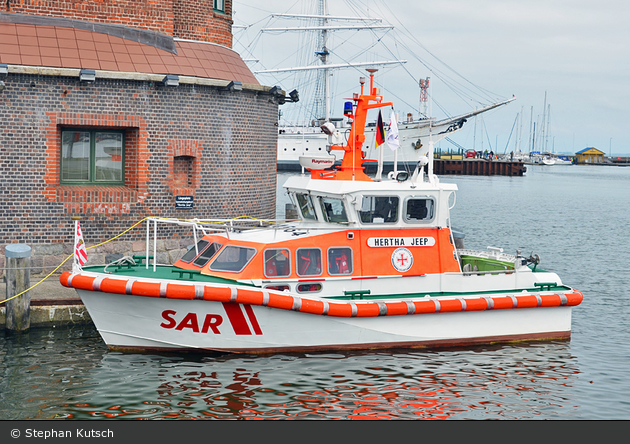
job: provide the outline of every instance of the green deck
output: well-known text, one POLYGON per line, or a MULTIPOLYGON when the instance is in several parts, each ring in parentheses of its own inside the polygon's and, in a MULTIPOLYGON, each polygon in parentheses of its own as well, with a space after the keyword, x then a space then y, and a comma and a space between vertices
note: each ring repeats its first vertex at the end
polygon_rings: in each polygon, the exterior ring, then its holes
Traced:
MULTIPOLYGON (((93 266, 83 267, 84 272, 111 273, 112 277, 117 276, 121 276, 137 278, 166 279, 171 280, 179 280, 187 282, 201 282, 229 284, 236 284, 236 281, 222 278, 205 275, 201 274, 200 271, 193 271, 185 270, 168 265, 157 265, 154 272, 152 264, 147 268, 145 264, 135 265, 126 265, 93 266), (104 270, 107 266, 107 272, 104 270)), ((248 284, 237 283, 240 285, 246 285, 248 284)))

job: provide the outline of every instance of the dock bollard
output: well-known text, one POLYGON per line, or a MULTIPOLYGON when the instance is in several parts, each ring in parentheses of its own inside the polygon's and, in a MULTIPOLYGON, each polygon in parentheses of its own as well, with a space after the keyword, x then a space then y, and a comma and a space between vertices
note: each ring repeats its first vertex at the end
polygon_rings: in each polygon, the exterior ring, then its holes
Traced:
MULTIPOLYGON (((30 288, 30 279, 31 247, 23 244, 10 244, 5 246, 6 268, 6 300, 30 288)), ((29 330, 30 326, 30 292, 26 292, 18 297, 6 302, 6 315, 5 330, 15 332, 25 332, 29 330)))

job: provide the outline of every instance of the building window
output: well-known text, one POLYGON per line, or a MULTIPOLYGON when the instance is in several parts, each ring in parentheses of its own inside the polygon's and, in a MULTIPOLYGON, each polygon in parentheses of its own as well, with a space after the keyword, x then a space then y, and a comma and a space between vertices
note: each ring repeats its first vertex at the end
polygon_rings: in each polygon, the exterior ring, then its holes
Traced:
POLYGON ((216 11, 225 12, 225 0, 213 0, 213 9, 216 11))
POLYGON ((111 131, 79 129, 75 130, 62 130, 61 167, 61 184, 70 185, 74 184, 79 185, 124 185, 124 131, 111 131))

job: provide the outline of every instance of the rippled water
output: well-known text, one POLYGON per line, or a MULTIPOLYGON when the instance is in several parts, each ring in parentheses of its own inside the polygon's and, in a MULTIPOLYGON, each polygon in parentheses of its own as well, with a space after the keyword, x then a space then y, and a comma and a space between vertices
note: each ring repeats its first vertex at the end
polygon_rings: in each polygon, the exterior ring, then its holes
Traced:
POLYGON ((529 168, 526 177, 442 177, 459 185, 457 203, 452 213, 453 225, 466 233, 466 248, 502 247, 508 252, 536 253, 542 258, 540 267, 558 272, 564 282, 584 292, 584 302, 574 310, 572 340, 511 345, 436 350, 256 356, 123 354, 108 352, 94 328, 35 329, 25 335, 0 337, 0 419, 183 419, 630 419, 630 347, 627 340, 630 321, 627 256, 628 210, 630 202, 630 169, 618 167, 554 166, 529 168))

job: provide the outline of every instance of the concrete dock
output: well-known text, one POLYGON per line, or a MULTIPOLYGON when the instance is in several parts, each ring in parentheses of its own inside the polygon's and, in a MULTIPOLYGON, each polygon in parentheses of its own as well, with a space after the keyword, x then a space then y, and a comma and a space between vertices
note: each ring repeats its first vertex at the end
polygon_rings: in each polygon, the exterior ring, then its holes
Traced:
MULTIPOLYGON (((31 299, 30 310, 30 328, 47 327, 54 327, 72 324, 88 324, 93 322, 83 304, 74 289, 63 287, 59 281, 59 275, 53 275, 29 291, 31 299)), ((6 324, 6 303, 1 303, 0 308, 0 328, 4 329, 6 324)), ((0 302, 6 298, 6 282, 1 278, 0 283, 0 302)), ((31 276, 31 285, 37 284, 44 277, 31 276)))

